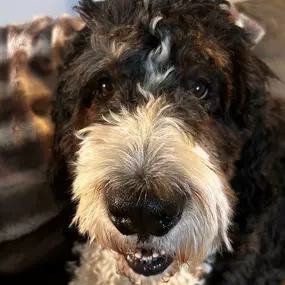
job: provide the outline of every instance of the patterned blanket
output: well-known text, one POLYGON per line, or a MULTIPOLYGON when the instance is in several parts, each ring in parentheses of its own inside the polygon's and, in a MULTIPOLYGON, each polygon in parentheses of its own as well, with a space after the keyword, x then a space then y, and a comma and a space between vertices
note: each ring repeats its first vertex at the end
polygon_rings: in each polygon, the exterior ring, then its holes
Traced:
POLYGON ((61 205, 56 202, 48 186, 46 175, 46 170, 50 154, 50 146, 53 133, 53 127, 50 117, 50 103, 55 91, 58 64, 60 66, 68 42, 76 30, 82 28, 82 23, 76 18, 65 15, 55 20, 48 17, 36 18, 29 22, 22 25, 11 25, 4 27, 0 27, 0 274, 17 273, 51 258, 65 241, 58 220, 61 210, 61 205))

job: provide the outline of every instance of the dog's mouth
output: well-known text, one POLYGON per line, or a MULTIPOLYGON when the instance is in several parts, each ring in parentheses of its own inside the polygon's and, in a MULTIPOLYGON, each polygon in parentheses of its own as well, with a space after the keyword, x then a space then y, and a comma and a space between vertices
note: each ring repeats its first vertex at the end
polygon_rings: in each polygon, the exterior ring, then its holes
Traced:
POLYGON ((146 249, 140 248, 133 252, 128 253, 123 255, 125 258, 129 266, 135 273, 146 276, 150 276, 157 275, 162 273, 171 265, 174 260, 174 258, 170 256, 166 255, 165 251, 161 251, 159 252, 153 249, 146 249))

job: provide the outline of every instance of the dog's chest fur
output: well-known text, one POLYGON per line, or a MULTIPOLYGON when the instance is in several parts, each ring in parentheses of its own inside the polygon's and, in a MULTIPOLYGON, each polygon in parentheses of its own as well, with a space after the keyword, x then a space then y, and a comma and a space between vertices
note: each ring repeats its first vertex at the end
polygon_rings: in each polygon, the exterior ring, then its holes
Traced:
MULTIPOLYGON (((95 243, 91 245, 76 245, 74 248, 75 253, 80 255, 80 267, 70 263, 70 269, 74 275, 74 279, 68 285, 92 285, 96 284, 101 285, 132 285, 128 278, 117 273, 116 261, 109 252, 105 250, 98 244, 95 243)), ((212 270, 214 259, 213 255, 205 260, 205 262, 197 269, 195 273, 191 272, 186 264, 171 278, 167 284, 174 285, 201 285, 205 284, 205 278, 212 270)), ((152 283, 146 283, 142 282, 143 285, 152 285, 152 283)), ((166 284, 166 283, 161 282, 158 284, 166 284)))

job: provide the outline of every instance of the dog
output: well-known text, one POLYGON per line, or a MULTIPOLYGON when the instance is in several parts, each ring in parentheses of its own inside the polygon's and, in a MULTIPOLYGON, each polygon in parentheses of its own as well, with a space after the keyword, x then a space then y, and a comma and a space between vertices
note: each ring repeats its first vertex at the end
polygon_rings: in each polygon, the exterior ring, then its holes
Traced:
POLYGON ((92 0, 80 1, 76 9, 86 25, 73 40, 60 73, 53 109, 55 128, 51 174, 52 188, 66 200, 72 223, 81 235, 88 237, 88 245, 80 247, 81 261, 75 270, 75 277, 71 284, 159 284, 164 281, 173 284, 280 284, 285 278, 285 244, 284 157, 285 115, 284 102, 271 96, 268 82, 277 79, 273 72, 254 55, 249 35, 237 25, 228 10, 227 1, 197 0, 106 0, 100 9, 92 0))

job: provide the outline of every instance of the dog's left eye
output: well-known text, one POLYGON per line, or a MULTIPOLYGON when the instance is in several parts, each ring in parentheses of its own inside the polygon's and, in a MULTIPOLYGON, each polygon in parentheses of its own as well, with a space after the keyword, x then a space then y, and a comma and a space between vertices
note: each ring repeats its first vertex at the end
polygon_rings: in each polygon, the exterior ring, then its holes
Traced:
POLYGON ((196 98, 201 99, 206 99, 209 94, 209 83, 204 80, 198 80, 193 86, 193 88, 191 90, 192 94, 195 95, 196 98))
POLYGON ((107 78, 103 78, 105 79, 101 79, 99 87, 100 96, 101 94, 104 97, 109 97, 113 95, 114 93, 114 89, 113 84, 111 80, 107 78))

